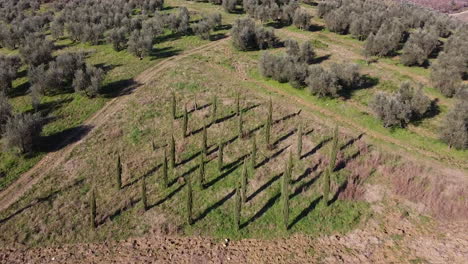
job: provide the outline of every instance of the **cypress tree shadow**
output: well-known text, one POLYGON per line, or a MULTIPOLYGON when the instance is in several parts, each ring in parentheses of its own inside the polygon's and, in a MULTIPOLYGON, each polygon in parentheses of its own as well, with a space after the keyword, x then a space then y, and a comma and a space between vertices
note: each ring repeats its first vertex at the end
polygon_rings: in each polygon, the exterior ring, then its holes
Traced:
POLYGON ((274 121, 273 120, 273 125, 287 120, 299 115, 300 114, 302 110, 297 111, 299 112, 292 113, 285 116, 281 118, 274 121))
POLYGON ((221 206, 233 196, 234 196, 235 192, 235 190, 233 190, 225 196, 220 200, 215 203, 203 211, 197 218, 193 220, 193 223, 195 223, 201 220, 207 216, 210 212, 220 207, 221 206))
POLYGON ((149 210, 164 203, 170 199, 175 195, 182 190, 185 185, 180 184, 177 188, 172 191, 166 196, 162 199, 158 201, 152 205, 148 206, 148 210, 149 210))
POLYGON ((277 193, 277 194, 270 198, 264 206, 253 216, 246 222, 240 225, 240 229, 247 227, 247 226, 255 221, 268 211, 276 202, 280 197, 280 193, 277 193))
POLYGON ((275 182, 280 179, 283 174, 284 173, 281 173, 273 177, 260 187, 247 198, 246 201, 248 202, 254 198, 259 194, 265 190, 269 187, 275 182))
POLYGON ((188 157, 177 163, 176 162, 176 166, 180 166, 185 164, 191 161, 197 157, 201 154, 201 151, 199 151, 195 153, 188 157))
POLYGON ((39 197, 34 200, 29 204, 16 211, 7 217, 3 219, 0 220, 0 224, 2 224, 10 220, 16 216, 19 215, 30 208, 31 208, 41 203, 45 202, 49 202, 55 198, 60 194, 84 183, 85 179, 84 178, 75 181, 71 184, 61 189, 62 190, 57 190, 50 193, 45 196, 39 197))
MULTIPOLYGON (((198 107, 195 107, 188 111, 188 114, 194 113, 195 112, 206 108, 212 105, 210 104, 212 103, 205 103, 207 104, 196 106, 198 107)), ((184 117, 182 116, 184 115, 180 115, 175 118, 177 119, 184 117)))
POLYGON ((299 187, 295 189, 294 193, 291 194, 289 198, 291 199, 298 195, 307 189, 315 183, 320 177, 323 172, 320 172, 320 173, 315 176, 317 177, 315 177, 299 186, 299 187))
POLYGON ((342 146, 341 146, 339 150, 341 151, 352 145, 357 141, 361 139, 364 135, 364 133, 362 133, 356 137, 351 139, 346 143, 342 146))
POLYGON ((335 203, 338 199, 340 194, 346 189, 348 182, 348 180, 347 180, 341 184, 338 188, 336 193, 335 193, 333 197, 329 202, 328 200, 328 205, 331 205, 335 203))
POLYGON ((205 188, 208 188, 212 186, 230 174, 234 171, 239 167, 240 167, 241 163, 241 159, 239 159, 236 164, 229 169, 220 174, 219 176, 209 182, 205 185, 205 188))
POLYGON ((339 162, 336 166, 333 171, 335 172, 340 170, 346 167, 347 164, 352 160, 356 158, 360 155, 360 151, 359 150, 349 156, 344 160, 339 162))
POLYGON ((306 158, 316 153, 317 151, 323 147, 323 145, 327 143, 332 140, 332 138, 329 138, 322 140, 318 145, 313 148, 308 152, 302 155, 301 158, 302 159, 306 158))
POLYGON ((99 226, 104 224, 107 220, 111 220, 112 221, 117 217, 119 216, 124 212, 134 207, 137 203, 141 201, 141 198, 130 198, 127 203, 126 202, 123 206, 116 209, 115 209, 113 213, 106 215, 100 217, 102 218, 96 221, 96 226, 99 226))
POLYGON ((290 131, 279 138, 274 142, 273 143, 272 145, 276 147, 275 148, 283 141, 285 140, 294 134, 297 129, 294 129, 290 131))
POLYGON ((291 184, 295 184, 300 182, 305 178, 310 175, 312 171, 314 171, 318 168, 319 164, 316 164, 313 168, 307 167, 309 168, 306 168, 304 172, 298 177, 296 179, 292 180, 291 184))
POLYGON ((268 162, 282 154, 286 149, 290 147, 290 145, 288 145, 286 146, 275 153, 271 156, 267 157, 261 162, 254 167, 257 168, 258 168, 268 163, 268 162))
POLYGON ((308 207, 303 210, 292 222, 288 227, 287 229, 290 229, 295 225, 301 220, 307 216, 311 211, 313 211, 323 197, 321 196, 311 202, 308 207))

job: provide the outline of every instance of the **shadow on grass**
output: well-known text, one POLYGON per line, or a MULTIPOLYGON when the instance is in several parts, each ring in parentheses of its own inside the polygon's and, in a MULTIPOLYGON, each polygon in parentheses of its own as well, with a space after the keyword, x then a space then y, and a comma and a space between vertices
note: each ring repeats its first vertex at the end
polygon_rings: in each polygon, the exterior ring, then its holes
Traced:
POLYGON ((164 47, 164 48, 157 49, 159 48, 153 48, 150 53, 149 55, 151 59, 152 60, 153 60, 161 58, 167 58, 175 56, 179 54, 180 54, 181 50, 179 49, 173 49, 173 47, 164 47))
POLYGON ((295 189, 294 193, 291 194, 289 198, 291 199, 295 197, 307 189, 315 183, 320 177, 322 173, 321 171, 320 173, 316 175, 317 176, 304 183, 295 189))
POLYGON ((219 176, 207 183, 206 183, 204 187, 207 188, 211 187, 219 181, 223 179, 234 171, 239 167, 240 167, 242 163, 240 161, 243 159, 239 159, 236 161, 238 162, 233 165, 232 165, 230 169, 226 170, 219 175, 219 176))
POLYGON ((350 99, 356 91, 360 90, 365 89, 371 88, 379 84, 379 78, 370 76, 368 75, 365 75, 361 76, 361 82, 357 86, 349 87, 345 87, 345 89, 342 89, 340 93, 341 96, 346 99, 350 99))
POLYGON ((313 59, 313 63, 315 64, 319 64, 327 60, 331 57, 331 54, 327 54, 329 55, 324 55, 313 59))
POLYGON ((114 98, 119 96, 126 95, 130 94, 137 86, 137 84, 132 77, 128 79, 125 79, 112 82, 105 85, 101 87, 100 92, 101 95, 106 98, 114 98))
POLYGON ((255 221, 265 214, 276 202, 280 197, 280 193, 277 193, 277 194, 270 198, 264 206, 253 216, 247 221, 245 223, 241 224, 240 229, 247 227, 247 226, 255 221))
POLYGON ((210 35, 209 40, 211 41, 215 41, 223 39, 227 37, 227 35, 223 33, 218 33, 210 35))
POLYGON ((39 139, 39 146, 38 146, 41 151, 48 152, 52 152, 57 151, 84 138, 92 129, 93 127, 85 125, 81 125, 76 127, 63 130, 63 131, 48 136, 44 136, 39 139))
POLYGON ((193 223, 195 223, 201 220, 207 216, 210 212, 220 207, 221 206, 233 196, 234 196, 235 192, 235 190, 232 191, 228 193, 228 194, 218 201, 203 211, 198 217, 193 220, 193 223))
POLYGON ((10 220, 16 216, 19 215, 28 209, 34 207, 34 206, 44 202, 48 202, 55 198, 60 194, 73 188, 83 183, 85 179, 80 179, 75 181, 71 184, 59 190, 53 191, 52 193, 48 194, 45 196, 39 197, 37 198, 29 204, 16 211, 7 217, 3 219, 0 220, 0 224, 2 224, 10 220))
POLYGON ((324 146, 323 145, 332 140, 332 138, 328 138, 323 140, 318 144, 318 145, 313 148, 308 152, 302 155, 301 158, 302 159, 306 158, 314 154, 320 149, 324 146))
POLYGON ((339 150, 341 151, 352 145, 357 141, 361 139, 364 135, 364 133, 362 133, 356 137, 351 139, 346 143, 342 146, 341 146, 339 150))
POLYGON ((9 89, 7 93, 8 97, 13 98, 20 96, 23 96, 27 94, 31 85, 29 85, 31 84, 27 81, 11 89, 9 89))
POLYGON ((290 229, 300 221, 307 216, 310 212, 314 210, 321 200, 322 198, 322 196, 319 197, 311 202, 308 207, 303 210, 292 222, 288 227, 287 229, 290 229))
POLYGON ((122 189, 127 188, 134 185, 135 184, 143 178, 149 177, 151 175, 155 173, 158 169, 162 167, 162 164, 158 164, 158 165, 151 169, 147 172, 141 176, 134 179, 127 183, 122 186, 122 189))
POLYGON ((273 143, 272 145, 276 148, 280 143, 287 139, 295 133, 296 129, 294 129, 280 137, 274 142, 273 143))
POLYGON ((180 184, 177 188, 172 191, 166 196, 162 199, 151 205, 149 205, 147 209, 149 210, 153 208, 162 204, 170 199, 175 195, 182 190, 185 185, 180 184))
POLYGON ((285 116, 281 118, 274 121, 273 120, 273 125, 274 125, 287 120, 299 115, 300 114, 302 110, 297 111, 299 112, 292 113, 285 116))
POLYGON ((268 157, 267 157, 261 162, 254 167, 257 168, 258 168, 268 163, 268 162, 282 154, 286 149, 290 147, 290 145, 288 145, 284 147, 276 152, 272 155, 268 157))
POLYGON ((281 178, 283 174, 284 173, 281 173, 273 177, 260 187, 247 198, 246 201, 248 202, 253 199, 258 195, 269 187, 275 182, 281 178))

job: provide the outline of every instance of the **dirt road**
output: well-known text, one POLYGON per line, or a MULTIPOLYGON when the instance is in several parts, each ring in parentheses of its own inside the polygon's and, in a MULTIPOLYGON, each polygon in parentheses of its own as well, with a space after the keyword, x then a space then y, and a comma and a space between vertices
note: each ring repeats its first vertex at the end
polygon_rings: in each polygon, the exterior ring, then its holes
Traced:
POLYGON ((231 39, 228 37, 193 49, 179 55, 166 59, 146 70, 134 79, 134 85, 125 89, 122 93, 123 95, 115 98, 110 101, 90 118, 82 124, 79 129, 75 130, 62 144, 63 148, 58 151, 47 154, 43 159, 27 172, 22 175, 13 183, 7 188, 0 193, 0 211, 5 210, 19 199, 34 185, 42 179, 52 170, 62 163, 78 145, 93 135, 93 132, 97 130, 113 114, 119 111, 128 99, 128 96, 124 95, 135 89, 148 83, 154 75, 164 70, 178 61, 186 57, 208 49, 213 48, 231 39))

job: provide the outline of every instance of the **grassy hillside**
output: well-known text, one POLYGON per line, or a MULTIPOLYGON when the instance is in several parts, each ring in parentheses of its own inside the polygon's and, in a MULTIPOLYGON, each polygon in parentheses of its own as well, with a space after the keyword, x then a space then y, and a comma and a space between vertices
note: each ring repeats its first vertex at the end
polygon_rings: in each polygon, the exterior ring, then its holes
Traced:
MULTIPOLYGON (((217 238, 277 238, 299 233, 315 236, 334 233, 345 233, 366 223, 373 215, 370 203, 364 200, 361 188, 365 184, 379 183, 394 187, 384 168, 396 167, 410 160, 434 162, 435 166, 454 166, 464 172, 468 167, 468 151, 450 149, 437 138, 440 121, 454 103, 430 86, 428 68, 401 66, 397 57, 383 59, 367 66, 361 53, 363 42, 332 33, 323 28, 323 21, 314 17, 315 31, 300 31, 292 27, 278 28, 275 33, 283 39, 292 38, 301 42, 311 40, 318 55, 317 63, 327 66, 333 62, 353 62, 361 65, 363 74, 373 81, 369 88, 353 91, 349 98, 323 99, 311 95, 306 91, 263 78, 259 72, 257 63, 262 51, 239 52, 233 48, 229 39, 216 40, 219 44, 199 51, 170 64, 170 60, 211 42, 194 36, 178 36, 166 32, 155 45, 154 54, 142 61, 124 51, 116 52, 108 45, 73 44, 67 38, 59 41, 61 48, 58 52, 77 50, 90 51, 86 61, 108 68, 103 97, 89 99, 78 94, 63 94, 44 98, 44 111, 57 118, 45 127, 43 135, 53 142, 64 137, 114 98, 117 103, 107 110, 106 120, 78 145, 37 184, 12 206, 0 213, 0 240, 4 246, 19 243, 36 246, 40 245, 128 238, 145 234, 176 234, 211 236, 217 238), (427 94, 439 100, 439 114, 404 129, 387 129, 371 114, 368 103, 377 91, 394 91, 404 79, 422 83, 427 94), (281 179, 289 152, 296 153, 297 128, 301 123, 304 127, 303 156, 295 157, 290 194, 290 215, 288 229, 282 228, 281 179), (247 202, 242 206, 241 229, 237 232, 234 223, 234 190, 241 175, 244 161, 248 163, 252 139, 255 135, 258 147, 258 162, 255 170, 249 169, 247 202), (334 125, 340 125, 338 165, 332 179, 333 198, 329 207, 321 205, 324 173, 329 162, 330 140, 334 125), (162 185, 162 157, 173 133, 176 139, 177 167, 169 172, 171 185, 167 188, 162 185), (208 158, 206 166, 206 187, 199 186, 199 169, 203 124, 208 124, 208 158), (274 104, 272 137, 275 147, 270 150, 266 148, 264 127, 270 97, 274 104), (236 93, 241 93, 245 131, 250 135, 244 139, 238 137, 238 117, 234 114, 236 93), (188 176, 193 184, 193 225, 186 225, 186 193, 188 176), (90 228, 90 191, 94 186, 97 196, 97 229, 90 228), (117 154, 121 156, 123 167, 123 189, 116 189, 117 154), (222 172, 217 170, 218 146, 219 141, 226 142, 222 172), (149 206, 147 212, 143 209, 140 191, 143 177, 146 183, 149 206), (178 117, 174 122, 170 115, 172 91, 176 93, 178 117), (118 94, 134 80, 145 80, 127 96, 118 94), (189 111, 188 138, 182 135, 184 105, 189 111), (211 123, 212 99, 216 95, 219 100, 216 122, 211 123), (160 72, 155 66, 162 62, 166 63, 160 72), (356 185, 346 185, 357 180, 356 185)), ((60 151, 54 148, 24 158, 2 152, 1 169, 7 172, 7 176, 1 179, 0 187, 5 188, 49 151, 60 151)), ((15 90, 19 94, 12 99, 16 111, 31 111, 29 97, 26 93, 25 76, 15 82, 15 90)), ((186 6, 196 14, 223 10, 219 5, 178 0, 168 0, 166 6, 186 6)), ((235 19, 245 15, 223 13, 224 23, 228 29, 235 19)), ((315 7, 305 6, 310 12, 315 12, 315 7)), ((227 28, 216 33, 228 33, 227 28)), ((274 51, 279 53, 285 50, 281 48, 274 51)))

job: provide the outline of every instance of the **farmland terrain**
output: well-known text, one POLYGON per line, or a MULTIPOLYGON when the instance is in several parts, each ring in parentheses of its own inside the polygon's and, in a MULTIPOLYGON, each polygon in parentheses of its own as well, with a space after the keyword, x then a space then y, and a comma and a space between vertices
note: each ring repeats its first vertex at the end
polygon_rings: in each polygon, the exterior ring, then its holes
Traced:
MULTIPOLYGON (((79 51, 87 54, 86 62, 106 68, 101 95, 93 98, 79 93, 46 94, 41 102, 51 120, 45 125, 41 135, 44 147, 28 156, 2 151, 0 187, 0 263, 79 263, 84 261, 92 263, 130 262, 224 263, 463 263, 468 257, 467 223, 468 209, 468 149, 449 147, 440 137, 441 124, 460 98, 444 96, 432 83, 430 67, 406 66, 400 62, 400 54, 379 58, 369 64, 369 56, 364 55, 365 42, 330 31, 315 5, 301 4, 301 8, 313 15, 311 30, 300 30, 294 26, 281 26, 273 22, 257 23, 273 30, 280 40, 294 39, 301 45, 311 41, 315 54, 313 64, 329 68, 336 64, 359 64, 359 74, 367 81, 365 85, 335 98, 315 96, 306 88, 297 89, 289 83, 264 77, 259 62, 266 51, 253 50, 241 51, 233 47, 234 37, 231 29, 238 19, 247 15, 240 12, 227 13, 222 6, 204 2, 166 0, 162 12, 175 13, 182 6, 189 11, 191 24, 197 23, 205 14, 222 13, 222 22, 206 40, 192 34, 178 34, 165 30, 159 37, 148 56, 140 58, 124 50, 115 51, 110 44, 95 45, 75 42, 65 37, 55 40, 56 54, 79 51), (402 127, 384 127, 372 108, 373 98, 381 92, 396 92, 404 81, 421 84, 422 91, 438 105, 436 113, 402 127), (239 220, 236 215, 239 181, 247 174, 246 195, 239 220), (290 176, 288 197, 289 219, 284 227, 284 176, 290 176), (325 202, 324 188, 327 177, 331 177, 331 197, 325 202), (175 163, 167 170, 165 162, 174 147, 175 163), (337 149, 336 166, 329 168, 333 159, 333 149, 337 149), (96 211, 90 215, 92 200, 96 211), (116 189, 116 174, 121 181, 116 189), (256 160, 252 161, 254 144, 256 160), (206 150, 201 149, 206 137, 206 150)), ((28 76, 24 74, 12 82, 15 95, 9 98, 16 112, 31 111, 28 76)), ((276 55, 289 51, 282 45, 267 51, 276 55)), ((1 48, 1 54, 16 54, 16 50, 1 48)))

